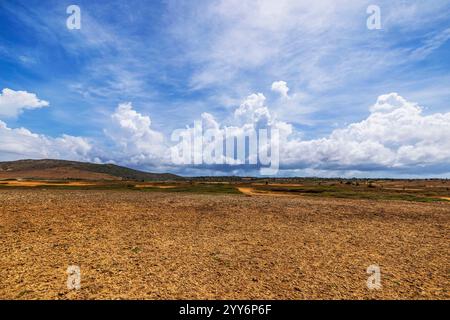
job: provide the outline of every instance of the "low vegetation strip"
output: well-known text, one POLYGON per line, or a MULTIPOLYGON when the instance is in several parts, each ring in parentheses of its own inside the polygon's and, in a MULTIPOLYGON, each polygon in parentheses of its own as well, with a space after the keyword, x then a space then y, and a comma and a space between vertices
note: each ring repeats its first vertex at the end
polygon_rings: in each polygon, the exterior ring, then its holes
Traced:
POLYGON ((405 182, 403 186, 394 188, 384 186, 383 182, 378 182, 377 186, 371 185, 351 185, 343 183, 327 182, 312 180, 302 185, 271 183, 241 183, 237 182, 227 183, 189 181, 149 182, 123 181, 61 181, 13 180, 9 179, 0 182, 0 188, 27 188, 31 187, 49 189, 96 190, 132 190, 144 192, 201 193, 212 194, 244 194, 248 196, 286 196, 319 197, 380 200, 396 200, 426 202, 449 202, 450 194, 446 184, 440 184, 418 187, 416 182, 405 182), (412 183, 416 187, 411 187, 412 183))

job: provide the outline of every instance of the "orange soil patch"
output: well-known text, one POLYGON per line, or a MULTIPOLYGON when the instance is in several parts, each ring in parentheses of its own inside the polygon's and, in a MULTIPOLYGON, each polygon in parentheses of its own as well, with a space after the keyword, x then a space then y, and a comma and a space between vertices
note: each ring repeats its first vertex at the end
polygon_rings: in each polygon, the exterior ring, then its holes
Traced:
POLYGON ((207 184, 215 184, 228 185, 231 183, 227 181, 216 181, 218 182, 214 181, 207 181, 207 184))
POLYGON ((146 188, 150 187, 153 188, 167 189, 176 188, 176 186, 170 185, 156 185, 148 184, 142 185, 144 184, 139 184, 134 186, 137 188, 146 188))
POLYGON ((266 195, 273 196, 292 196, 292 194, 280 192, 275 192, 263 190, 257 190, 256 192, 254 188, 244 187, 238 187, 237 189, 242 193, 246 195, 249 195, 254 196, 252 195, 262 196, 266 195))
POLYGON ((94 183, 82 182, 72 182, 56 183, 41 181, 3 181, 5 182, 0 182, 1 185, 12 186, 34 187, 39 186, 90 186, 95 185, 94 183))
POLYGON ((254 194, 253 190, 254 190, 253 188, 241 187, 236 188, 242 193, 248 195, 252 195, 254 194))
MULTIPOLYGON (((305 186, 302 184, 297 184, 279 183, 269 183, 267 186, 288 187, 300 187, 305 186)), ((254 183, 251 185, 260 186, 266 186, 266 184, 262 183, 254 183)))

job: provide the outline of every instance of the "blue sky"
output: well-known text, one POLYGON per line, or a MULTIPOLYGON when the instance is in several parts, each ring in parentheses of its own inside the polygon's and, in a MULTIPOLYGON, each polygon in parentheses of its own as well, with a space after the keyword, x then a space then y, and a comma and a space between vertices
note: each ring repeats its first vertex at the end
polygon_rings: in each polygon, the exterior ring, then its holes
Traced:
POLYGON ((258 174, 253 168, 222 166, 176 166, 165 155, 173 145, 169 139, 173 130, 193 125, 194 121, 211 114, 218 127, 245 126, 236 116, 236 110, 251 100, 251 119, 262 110, 269 113, 266 125, 287 129, 287 138, 282 142, 280 175, 430 177, 450 177, 450 1, 318 1, 314 2, 297 0, 257 1, 216 0, 204 1, 0 1, 0 90, 9 89, 0 96, 0 160, 55 157, 85 161, 112 162, 146 170, 167 171, 184 174, 258 174), (68 30, 66 8, 73 3, 81 8, 81 30, 68 30), (373 3, 381 9, 381 30, 368 30, 366 8, 373 3), (289 90, 287 96, 272 88, 271 84, 282 81, 289 90), (259 92, 265 97, 262 101, 248 98, 259 92))

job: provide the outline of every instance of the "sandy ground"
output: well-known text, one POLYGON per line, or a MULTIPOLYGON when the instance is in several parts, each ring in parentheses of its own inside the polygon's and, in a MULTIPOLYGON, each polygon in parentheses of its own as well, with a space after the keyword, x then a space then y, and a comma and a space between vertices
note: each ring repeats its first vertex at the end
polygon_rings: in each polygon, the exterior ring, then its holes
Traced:
POLYGON ((237 189, 242 193, 246 195, 256 195, 258 194, 254 192, 254 188, 246 187, 238 187, 237 189))
POLYGON ((19 187, 28 187, 49 186, 93 186, 98 185, 98 183, 80 182, 70 182, 58 183, 46 181, 18 181, 12 180, 14 181, 2 181, 1 180, 0 185, 6 186, 19 187))
POLYGON ((343 298, 356 299, 449 299, 449 245, 450 205, 446 203, 424 203, 266 196, 181 194, 175 193, 127 191, 21 190, 4 189, 0 193, 0 298, 7 299, 178 299, 339 299, 343 298), (368 265, 380 265, 382 289, 370 290, 366 287, 368 265), (66 288, 68 265, 78 265, 81 270, 81 289, 77 291, 66 288))

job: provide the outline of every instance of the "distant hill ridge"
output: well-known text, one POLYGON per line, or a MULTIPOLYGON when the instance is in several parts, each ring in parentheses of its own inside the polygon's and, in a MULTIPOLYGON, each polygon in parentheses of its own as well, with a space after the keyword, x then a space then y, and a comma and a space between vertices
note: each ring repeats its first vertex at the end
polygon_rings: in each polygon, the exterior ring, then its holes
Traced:
POLYGON ((28 160, 21 160, 4 162, 0 162, 0 179, 55 179, 53 180, 66 179, 95 180, 135 180, 144 181, 167 180, 179 180, 183 177, 168 173, 155 173, 145 172, 125 167, 112 164, 98 164, 83 162, 50 159, 36 160, 28 160))

